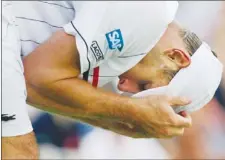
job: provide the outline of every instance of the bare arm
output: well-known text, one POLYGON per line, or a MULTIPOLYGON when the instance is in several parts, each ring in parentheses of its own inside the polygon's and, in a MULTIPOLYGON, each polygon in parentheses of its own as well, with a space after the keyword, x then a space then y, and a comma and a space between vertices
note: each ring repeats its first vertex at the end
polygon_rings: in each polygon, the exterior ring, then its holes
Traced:
POLYGON ((193 123, 192 128, 186 129, 184 134, 183 136, 178 138, 177 140, 178 144, 178 150, 175 152, 177 153, 176 158, 181 159, 205 159, 209 157, 209 155, 207 151, 207 143, 206 143, 204 138, 205 134, 205 130, 207 126, 208 122, 210 114, 209 113, 209 107, 212 107, 209 102, 209 104, 207 105, 201 110, 192 114, 193 123))
POLYGON ((25 135, 12 137, 2 137, 2 159, 38 159, 38 149, 35 137, 33 132, 30 133, 25 135))
POLYGON ((123 122, 120 121, 116 119, 109 119, 111 118, 106 119, 101 117, 88 117, 80 116, 76 114, 76 106, 75 109, 74 109, 68 106, 60 104, 40 94, 31 87, 32 86, 27 85, 27 89, 30 96, 28 97, 31 97, 27 99, 29 104, 38 108, 49 112, 54 113, 72 118, 76 120, 80 121, 99 127, 109 130, 111 130, 117 133, 124 135, 128 135, 128 134, 133 137, 144 137, 146 133, 145 132, 140 126, 134 126, 130 124, 123 122), (68 116, 68 113, 70 113, 70 116, 68 116))

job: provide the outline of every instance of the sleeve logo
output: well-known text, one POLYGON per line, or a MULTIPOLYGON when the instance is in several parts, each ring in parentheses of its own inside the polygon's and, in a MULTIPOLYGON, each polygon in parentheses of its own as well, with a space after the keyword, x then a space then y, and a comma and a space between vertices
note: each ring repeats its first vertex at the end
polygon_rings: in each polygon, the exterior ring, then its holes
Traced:
POLYGON ((7 114, 1 114, 1 120, 4 121, 15 120, 16 118, 15 117, 16 115, 15 114, 10 116, 7 114))
POLYGON ((98 41, 93 41, 90 47, 90 48, 93 53, 95 57, 97 62, 104 59, 104 56, 97 42, 98 41))
POLYGON ((109 49, 119 49, 117 50, 122 51, 124 44, 122 36, 120 29, 115 29, 117 30, 114 30, 110 32, 105 34, 106 38, 108 43, 109 49))

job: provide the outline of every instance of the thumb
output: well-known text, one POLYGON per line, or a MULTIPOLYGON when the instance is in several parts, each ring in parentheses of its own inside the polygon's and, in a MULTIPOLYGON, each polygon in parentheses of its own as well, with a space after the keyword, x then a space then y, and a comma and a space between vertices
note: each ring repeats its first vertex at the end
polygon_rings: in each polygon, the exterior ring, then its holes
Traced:
POLYGON ((173 96, 169 97, 171 96, 167 97, 168 98, 168 102, 170 106, 175 107, 183 106, 187 105, 191 103, 191 100, 187 99, 189 98, 183 97, 171 97, 173 96))

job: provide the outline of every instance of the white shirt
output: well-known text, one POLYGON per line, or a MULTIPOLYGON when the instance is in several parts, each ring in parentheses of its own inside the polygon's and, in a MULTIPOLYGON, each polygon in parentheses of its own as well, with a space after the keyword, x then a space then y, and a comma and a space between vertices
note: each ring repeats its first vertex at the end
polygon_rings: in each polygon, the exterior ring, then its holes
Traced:
MULTIPOLYGON (((76 43, 80 56, 81 74, 85 73, 87 76, 86 78, 93 86, 100 87, 116 78, 123 73, 136 65, 155 45, 165 31, 169 23, 173 20, 179 4, 175 1, 170 2, 168 1, 111 1, 57 1, 22 1, 18 2, 14 1, 14 9, 20 31, 20 36, 22 44, 22 55, 26 56, 40 44, 46 40, 57 30, 64 29, 66 33, 76 36, 76 43)), ((81 75, 81 79, 86 77, 81 75)))

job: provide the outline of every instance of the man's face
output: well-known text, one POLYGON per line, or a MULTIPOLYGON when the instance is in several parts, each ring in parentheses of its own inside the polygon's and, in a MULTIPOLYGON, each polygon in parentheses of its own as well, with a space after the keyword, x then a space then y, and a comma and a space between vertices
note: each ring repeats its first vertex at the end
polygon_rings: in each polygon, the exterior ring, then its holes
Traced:
MULTIPOLYGON (((177 60, 175 54, 172 58, 168 55, 171 52, 174 54, 174 50, 173 52, 168 50, 167 52, 155 54, 149 54, 139 63, 134 67, 127 72, 123 74, 119 77, 120 79, 118 86, 118 89, 122 91, 133 93, 135 93, 152 88, 154 88, 167 85, 172 79, 182 66, 188 66, 189 62, 190 62, 188 58, 183 60, 180 60, 181 56, 177 57, 177 60), (180 61, 185 63, 180 64, 180 61)), ((175 53, 176 54, 181 54, 179 53, 175 53)))
POLYGON ((188 54, 180 37, 173 34, 174 29, 167 29, 167 30, 155 47, 135 66, 120 76, 120 80, 118 85, 118 89, 122 91, 132 93, 136 93, 145 90, 158 87, 167 85, 172 79, 179 70, 186 67, 190 64, 190 57, 188 54))

